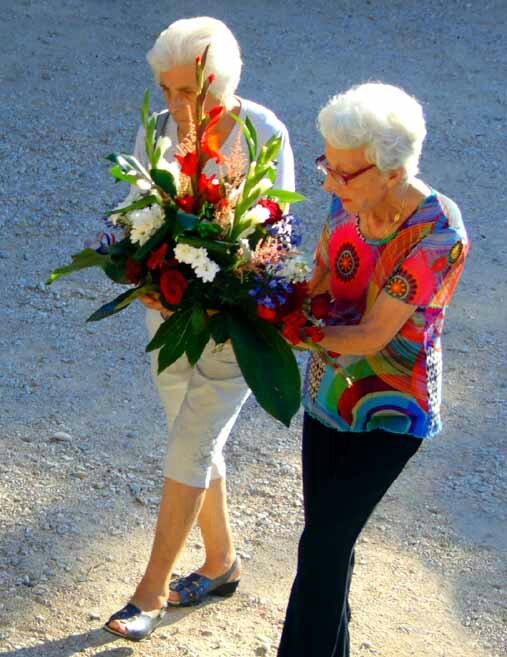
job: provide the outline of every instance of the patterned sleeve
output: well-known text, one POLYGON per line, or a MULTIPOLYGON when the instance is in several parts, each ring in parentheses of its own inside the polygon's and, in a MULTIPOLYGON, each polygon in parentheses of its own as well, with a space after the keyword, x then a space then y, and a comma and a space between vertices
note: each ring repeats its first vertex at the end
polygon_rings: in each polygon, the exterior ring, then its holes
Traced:
POLYGON ((415 246, 401 265, 388 280, 384 289, 392 297, 418 307, 435 307, 442 308, 449 304, 462 272, 468 249, 466 235, 461 235, 455 228, 448 227, 435 231, 423 239, 415 246))

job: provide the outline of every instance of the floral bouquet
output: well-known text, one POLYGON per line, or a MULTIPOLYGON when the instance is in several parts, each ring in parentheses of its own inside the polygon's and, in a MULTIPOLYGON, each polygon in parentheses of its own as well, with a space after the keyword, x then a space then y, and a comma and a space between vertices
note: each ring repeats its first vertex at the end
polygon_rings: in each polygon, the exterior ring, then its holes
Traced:
MULTIPOLYGON (((116 180, 129 183, 132 187, 127 199, 108 214, 108 222, 117 232, 102 232, 79 253, 73 256, 71 264, 55 270, 47 282, 51 283, 63 275, 89 267, 100 267, 113 282, 129 285, 128 289, 93 313, 87 321, 98 321, 121 311, 142 295, 158 292, 163 306, 172 312, 147 346, 147 351, 159 350, 158 369, 159 373, 185 354, 192 365, 196 364, 209 340, 213 339, 218 347, 230 339, 242 374, 261 406, 270 414, 288 426, 300 403, 300 378, 297 364, 289 344, 301 319, 300 312, 307 293, 305 279, 309 270, 297 249, 301 240, 296 217, 283 212, 286 204, 304 200, 300 194, 275 188, 276 160, 282 144, 281 136, 273 136, 262 146, 258 144, 255 127, 249 119, 234 118, 239 122, 247 144, 249 163, 237 148, 226 158, 215 143, 212 130, 224 112, 222 105, 205 112, 204 104, 213 76, 204 77, 206 52, 196 59, 197 96, 195 125, 178 149, 175 161, 168 163, 162 156, 170 144, 167 137, 156 138, 156 116, 149 116, 149 95, 146 91, 141 113, 146 137, 147 167, 130 154, 112 154, 106 158, 113 162, 110 172, 116 180), (210 158, 218 164, 219 175, 208 175, 202 170, 210 158)), ((306 336, 312 340, 312 328, 306 336)))

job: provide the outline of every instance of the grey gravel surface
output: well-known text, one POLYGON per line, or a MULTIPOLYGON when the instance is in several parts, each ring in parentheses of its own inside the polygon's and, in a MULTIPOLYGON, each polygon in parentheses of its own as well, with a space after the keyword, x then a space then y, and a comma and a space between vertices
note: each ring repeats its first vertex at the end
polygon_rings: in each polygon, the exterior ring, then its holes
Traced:
MULTIPOLYGON (((472 239, 472 253, 447 320, 445 343, 444 433, 424 447, 377 510, 361 541, 353 587, 352 654, 431 657, 501 656, 507 653, 506 604, 507 517, 506 434, 507 233, 506 204, 506 5, 504 1, 332 1, 173 1, 0 0, 0 115, 1 119, 0 288, 0 653, 14 657, 173 655, 193 657, 275 655, 294 566, 301 514, 299 443, 301 415, 288 431, 263 414, 253 400, 247 404, 228 444, 232 519, 246 571, 238 594, 230 600, 174 613, 150 642, 136 646, 115 641, 99 629, 102 621, 129 597, 147 559, 159 495, 165 426, 148 370, 142 311, 137 307, 98 325, 85 325, 84 318, 113 294, 113 288, 94 272, 66 279, 48 289, 42 284, 51 268, 67 260, 98 227, 101 213, 124 195, 107 177, 104 154, 131 146, 138 124, 138 109, 144 88, 151 85, 158 108, 163 99, 153 85, 144 54, 160 30, 175 18, 206 13, 226 20, 241 42, 245 66, 239 94, 272 107, 289 126, 297 163, 298 188, 309 198, 298 210, 305 224, 307 251, 315 245, 328 201, 314 179, 313 160, 323 149, 315 125, 316 112, 329 96, 357 82, 375 78, 402 85, 424 103, 429 132, 421 167, 424 180, 460 203, 472 239)), ((197 530, 180 562, 182 571, 199 564, 203 551, 197 530)))

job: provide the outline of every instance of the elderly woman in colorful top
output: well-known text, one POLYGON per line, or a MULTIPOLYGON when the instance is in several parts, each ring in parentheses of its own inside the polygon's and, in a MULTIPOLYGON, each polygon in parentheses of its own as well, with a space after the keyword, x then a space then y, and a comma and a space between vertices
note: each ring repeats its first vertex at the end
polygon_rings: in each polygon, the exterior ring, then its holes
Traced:
POLYGON ((424 441, 439 432, 442 364, 441 339, 445 313, 461 273, 468 248, 466 234, 457 204, 415 177, 426 129, 422 110, 417 101, 398 88, 380 83, 363 84, 333 98, 319 113, 319 127, 325 142, 325 154, 317 159, 317 166, 325 175, 324 189, 332 195, 330 214, 316 252, 316 263, 310 285, 315 307, 330 309, 321 345, 327 353, 325 360, 315 352, 309 362, 304 392, 303 469, 305 524, 299 547, 297 575, 293 584, 278 657, 343 657, 349 655, 348 623, 350 616, 348 598, 356 541, 374 508, 424 441))
MULTIPOLYGON (((163 617, 167 606, 195 604, 208 594, 231 595, 239 583, 241 566, 235 552, 230 529, 226 501, 225 465, 222 453, 224 444, 249 393, 229 343, 218 352, 210 342, 195 368, 191 368, 185 355, 161 374, 157 375, 158 352, 152 352, 152 371, 166 412, 169 430, 169 440, 164 472, 165 478, 154 542, 148 566, 129 603, 110 618, 104 628, 128 639, 139 640, 149 635, 163 617), (175 561, 196 519, 200 527, 205 548, 205 562, 198 571, 169 584, 175 561)), ((277 133, 284 138, 278 162, 276 186, 290 190, 294 190, 294 164, 287 131, 282 122, 268 109, 236 95, 242 64, 238 43, 228 28, 216 19, 201 17, 176 21, 160 34, 148 55, 148 60, 165 96, 169 108, 157 116, 157 135, 169 137, 171 143, 164 155, 166 160, 173 161, 178 146, 192 131, 196 98, 195 59, 209 46, 205 72, 215 76, 207 99, 206 112, 219 103, 227 109, 209 137, 224 156, 236 155, 243 144, 242 132, 230 114, 253 120, 261 144, 277 133)), ((148 308, 146 320, 151 339, 167 314, 156 295, 141 299, 148 308)), ((146 162, 143 128, 136 138, 135 155, 142 162, 146 162)), ((208 175, 217 172, 215 160, 209 160, 204 168, 208 175)))

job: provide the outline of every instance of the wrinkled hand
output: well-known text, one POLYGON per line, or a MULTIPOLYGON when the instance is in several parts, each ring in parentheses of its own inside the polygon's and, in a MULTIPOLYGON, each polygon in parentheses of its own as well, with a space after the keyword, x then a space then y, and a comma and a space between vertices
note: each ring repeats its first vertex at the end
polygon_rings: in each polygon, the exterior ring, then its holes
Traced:
POLYGON ((139 299, 147 308, 160 312, 167 318, 172 314, 172 311, 165 308, 162 304, 160 300, 160 294, 157 292, 152 292, 145 295, 140 296, 139 299))

